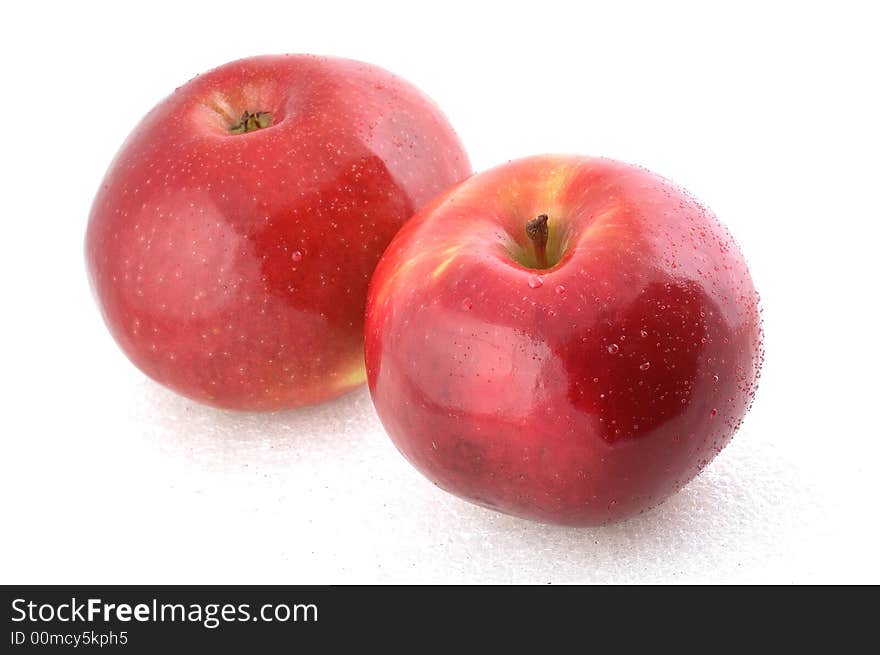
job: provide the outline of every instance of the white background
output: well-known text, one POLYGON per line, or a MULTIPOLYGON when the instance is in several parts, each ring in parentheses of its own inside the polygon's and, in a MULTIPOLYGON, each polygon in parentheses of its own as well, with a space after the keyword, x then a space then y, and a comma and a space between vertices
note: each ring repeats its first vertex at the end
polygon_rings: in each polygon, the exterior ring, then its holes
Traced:
POLYGON ((174 3, 6 3, 0 25, 2 190, 2 449, 0 479, 0 580, 4 583, 632 582, 878 582, 878 362, 877 275, 880 178, 877 21, 864 4, 696 3, 443 3, 214 2, 190 6, 174 3), (415 83, 440 103, 465 143, 477 171, 519 156, 555 151, 602 155, 639 163, 679 182, 708 203, 738 238, 763 298, 767 357, 757 401, 736 439, 698 479, 654 512, 610 528, 579 530, 536 525, 471 506, 432 487, 403 460, 383 433, 365 390, 322 406, 271 415, 235 414, 201 407, 155 385, 131 366, 109 338, 90 295, 83 266, 82 241, 90 203, 108 163, 130 129, 156 101, 199 72, 244 55, 305 51, 353 57, 386 67, 415 83))

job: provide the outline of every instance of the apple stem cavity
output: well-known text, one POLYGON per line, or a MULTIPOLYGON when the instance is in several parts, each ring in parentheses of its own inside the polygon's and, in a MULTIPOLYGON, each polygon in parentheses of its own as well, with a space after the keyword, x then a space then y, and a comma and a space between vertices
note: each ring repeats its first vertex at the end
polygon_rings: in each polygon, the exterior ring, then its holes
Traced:
POLYGON ((270 126, 272 122, 272 117, 271 113, 262 111, 252 113, 245 110, 238 122, 229 127, 229 132, 233 134, 240 134, 254 131, 265 128, 270 126))
POLYGON ((526 223, 526 233, 530 239, 533 245, 537 267, 543 269, 548 268, 547 254, 546 251, 549 233, 547 214, 541 214, 526 223))

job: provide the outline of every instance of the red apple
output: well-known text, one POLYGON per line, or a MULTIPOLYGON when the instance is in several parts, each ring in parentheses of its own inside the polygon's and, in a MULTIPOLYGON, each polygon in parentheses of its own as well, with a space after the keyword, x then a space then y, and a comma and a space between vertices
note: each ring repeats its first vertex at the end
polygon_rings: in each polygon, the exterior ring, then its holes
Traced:
POLYGON ((403 455, 437 485, 481 505, 526 518, 569 525, 594 525, 631 516, 659 503, 695 476, 731 440, 753 398, 762 355, 758 299, 745 263, 735 243, 711 213, 680 188, 646 170, 609 160, 564 156, 541 156, 513 162, 470 178, 434 200, 397 234, 377 267, 368 296, 366 327, 367 374, 373 399, 384 426, 403 455))
POLYGON ((390 239, 411 215, 438 192, 470 174, 469 162, 453 130, 435 105, 411 85, 384 70, 356 61, 308 56, 264 56, 233 62, 191 80, 156 106, 133 131, 114 160, 93 203, 86 239, 86 259, 91 282, 110 331, 129 358, 150 377, 196 400, 226 408, 270 410, 318 402, 343 393, 363 382, 363 314, 369 277, 390 239))

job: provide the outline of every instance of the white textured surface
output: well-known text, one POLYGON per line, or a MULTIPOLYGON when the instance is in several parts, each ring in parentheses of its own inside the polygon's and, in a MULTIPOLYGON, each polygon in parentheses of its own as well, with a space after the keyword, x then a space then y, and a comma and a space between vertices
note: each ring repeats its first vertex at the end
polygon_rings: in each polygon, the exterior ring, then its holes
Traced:
POLYGON ((12 505, 13 522, 31 527, 30 535, 4 545, 11 553, 41 565, 9 568, 5 577, 14 579, 200 582, 409 582, 413 581, 586 582, 859 580, 866 572, 852 520, 823 489, 823 480, 779 445, 759 434, 763 411, 756 411, 732 445, 689 487, 649 514, 608 528, 581 530, 532 524, 475 507, 437 490, 410 468, 383 434, 365 390, 312 409, 267 415, 222 412, 188 402, 133 373, 118 375, 70 425, 68 434, 32 434, 22 473, 44 486, 43 493, 12 505))
POLYGON ((5 73, 4 106, 29 124, 8 120, 3 128, 4 238, 2 265, 3 422, 0 468, 0 582, 87 582, 553 582, 878 581, 877 460, 876 245, 878 241, 876 117, 880 112, 872 64, 880 58, 869 20, 842 6, 831 12, 740 4, 729 14, 713 13, 702 4, 629 7, 542 3, 540 13, 475 6, 436 8, 427 33, 415 2, 387 8, 366 2, 343 9, 327 1, 306 14, 279 3, 271 21, 241 20, 239 3, 204 10, 63 5, 24 16, 16 4, 0 26, 3 61, 23 62, 5 73), (638 162, 677 180, 710 203, 742 244, 765 304, 767 360, 755 407, 734 441, 702 476, 660 508, 623 524, 592 530, 561 529, 524 522, 471 506, 432 487, 401 458, 384 435, 364 390, 320 407, 272 415, 243 415, 202 408, 152 384, 130 366, 112 344, 89 296, 80 254, 87 209, 107 163, 131 126, 159 97, 198 71, 238 56, 287 50, 342 54, 372 61, 406 75, 442 103, 480 170, 509 158, 544 151, 584 152, 638 162))

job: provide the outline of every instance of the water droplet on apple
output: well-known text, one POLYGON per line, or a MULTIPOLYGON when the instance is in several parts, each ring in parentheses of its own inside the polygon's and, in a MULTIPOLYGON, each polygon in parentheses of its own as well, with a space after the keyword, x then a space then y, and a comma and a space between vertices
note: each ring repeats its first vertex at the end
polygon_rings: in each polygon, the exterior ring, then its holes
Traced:
POLYGON ((713 375, 712 379, 713 381, 713 382, 717 383, 719 380, 720 379, 718 375, 713 375))
POLYGON ((541 287, 543 283, 543 281, 541 277, 537 275, 533 275, 529 277, 528 283, 529 287, 535 289, 541 287))
POLYGON ((555 288, 555 292, 559 295, 563 295, 564 294, 566 290, 565 286, 560 284, 555 288))
POLYGON ((715 417, 717 414, 717 409, 715 409, 713 408, 710 412, 710 417, 715 417))
POLYGON ((613 355, 618 353, 619 351, 619 346, 615 343, 611 343, 607 348, 608 353, 613 355))
POLYGON ((644 338, 648 336, 648 332, 644 330, 642 330, 640 331, 640 335, 643 339, 644 338))
POLYGON ((472 309, 473 305, 472 301, 468 298, 467 298, 462 301, 461 306, 463 310, 468 311, 472 309))
POLYGON ((298 251, 294 251, 291 255, 291 259, 296 262, 300 261, 302 259, 303 255, 302 251, 296 250, 298 251))
POLYGON ((639 366, 640 370, 645 371, 647 371, 650 367, 650 362, 646 361, 639 366))

